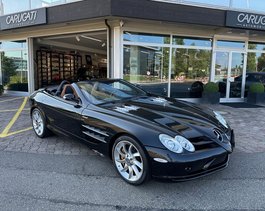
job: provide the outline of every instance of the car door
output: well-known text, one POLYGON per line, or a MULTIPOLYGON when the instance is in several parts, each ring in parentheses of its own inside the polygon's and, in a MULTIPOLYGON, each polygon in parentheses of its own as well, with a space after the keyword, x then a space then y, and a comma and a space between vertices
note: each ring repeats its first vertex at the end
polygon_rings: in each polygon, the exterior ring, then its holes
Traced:
POLYGON ((54 124, 55 126, 66 134, 67 134, 80 138, 81 132, 81 128, 80 130, 81 124, 81 116, 83 109, 82 105, 76 103, 76 102, 64 100, 62 98, 62 101, 61 99, 56 107, 56 109, 54 117, 54 124))
POLYGON ((49 99, 49 104, 44 104, 43 109, 51 127, 59 132, 60 132, 66 135, 70 135, 75 137, 80 138, 81 134, 81 116, 83 109, 84 111, 84 107, 81 102, 81 101, 78 102, 64 99, 63 96, 54 96, 49 99))

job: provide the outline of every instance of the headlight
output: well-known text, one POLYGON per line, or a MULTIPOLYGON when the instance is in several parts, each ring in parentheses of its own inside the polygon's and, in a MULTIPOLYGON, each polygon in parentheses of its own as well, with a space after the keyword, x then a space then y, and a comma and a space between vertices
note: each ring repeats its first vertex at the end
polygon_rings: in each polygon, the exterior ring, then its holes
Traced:
POLYGON ((182 153, 184 148, 185 149, 188 151, 193 152, 195 151, 195 149, 192 143, 190 142, 185 138, 181 136, 177 136, 174 138, 168 135, 164 134, 160 134, 159 137, 159 139, 164 146, 171 151, 177 153, 182 153))
POLYGON ((224 127, 228 128, 228 125, 226 121, 221 114, 215 111, 212 112, 214 113, 216 118, 224 127))
POLYGON ((195 147, 194 146, 190 141, 185 138, 181 136, 176 136, 175 139, 176 140, 179 142, 182 147, 183 148, 188 151, 190 152, 194 152, 195 151, 195 147))

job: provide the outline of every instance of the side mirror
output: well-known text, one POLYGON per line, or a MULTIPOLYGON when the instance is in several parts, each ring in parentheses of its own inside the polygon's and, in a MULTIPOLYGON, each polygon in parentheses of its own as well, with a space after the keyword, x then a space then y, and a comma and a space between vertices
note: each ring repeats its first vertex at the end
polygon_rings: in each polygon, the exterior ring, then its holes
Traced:
POLYGON ((65 94, 63 97, 64 100, 71 101, 78 103, 79 101, 80 100, 76 99, 74 94, 65 94))

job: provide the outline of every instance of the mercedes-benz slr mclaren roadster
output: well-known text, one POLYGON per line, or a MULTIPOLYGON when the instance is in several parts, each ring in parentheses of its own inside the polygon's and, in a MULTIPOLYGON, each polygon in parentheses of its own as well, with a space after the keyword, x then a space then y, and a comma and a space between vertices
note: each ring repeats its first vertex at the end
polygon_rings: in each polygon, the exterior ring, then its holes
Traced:
POLYGON ((183 181, 199 177, 223 169, 228 165, 229 157, 235 144, 233 131, 222 116, 217 112, 186 102, 154 95, 144 91, 139 87, 122 80, 108 79, 104 80, 90 80, 71 83, 64 81, 57 87, 41 89, 33 93, 30 98, 32 125, 37 136, 43 138, 52 132, 62 134, 86 142, 91 149, 111 158, 118 173, 127 183, 138 185, 152 177, 168 179, 175 181, 183 181))

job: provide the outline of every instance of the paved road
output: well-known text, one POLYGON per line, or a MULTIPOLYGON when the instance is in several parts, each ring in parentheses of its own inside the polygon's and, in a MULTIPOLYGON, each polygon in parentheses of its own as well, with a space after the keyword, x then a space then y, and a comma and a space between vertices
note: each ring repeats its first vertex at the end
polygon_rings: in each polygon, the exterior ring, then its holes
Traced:
POLYGON ((7 152, 1 151, 0 156, 0 206, 2 210, 106 210, 159 210, 170 209, 193 210, 232 210, 255 209, 265 210, 265 167, 264 163, 265 153, 257 153, 253 154, 237 153, 233 154, 230 166, 223 171, 210 176, 188 182, 178 183, 166 183, 158 181, 151 181, 143 186, 137 187, 128 185, 119 178, 111 164, 110 160, 94 155, 85 156, 34 154, 29 153, 7 152))

